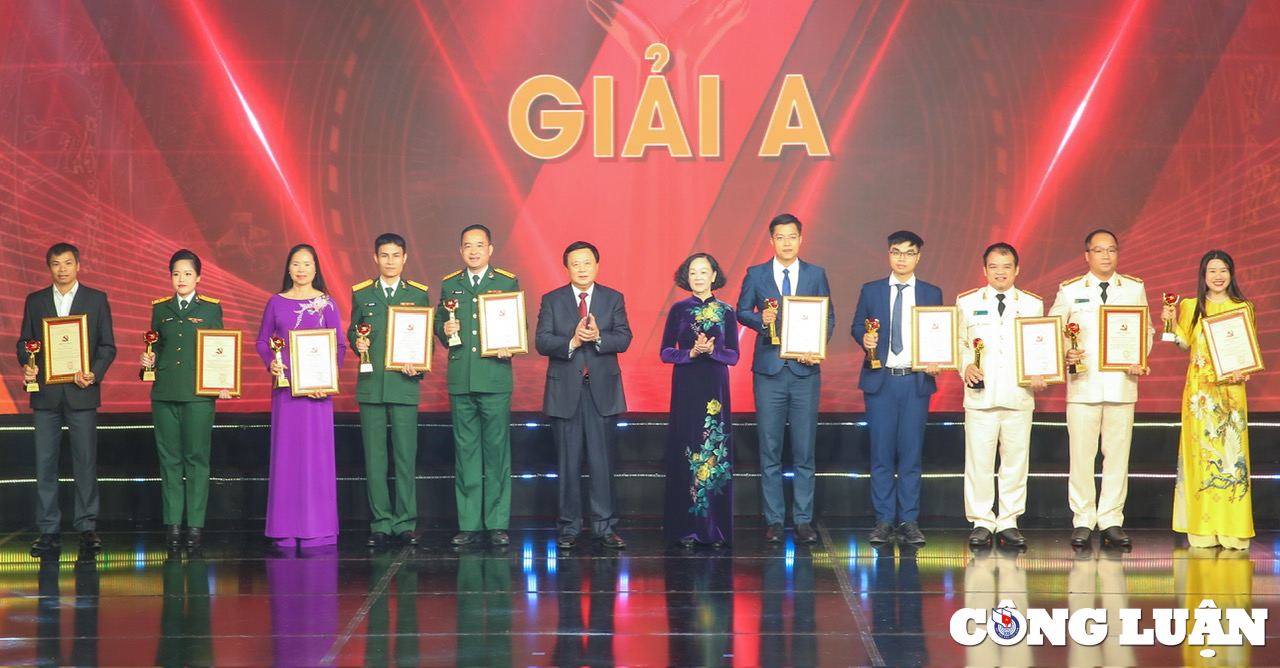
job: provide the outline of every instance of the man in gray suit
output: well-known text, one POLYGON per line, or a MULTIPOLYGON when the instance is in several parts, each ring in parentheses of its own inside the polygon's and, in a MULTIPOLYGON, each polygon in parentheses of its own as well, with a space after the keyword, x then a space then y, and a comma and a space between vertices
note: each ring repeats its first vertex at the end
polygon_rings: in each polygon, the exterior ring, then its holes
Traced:
POLYGON ((536 349, 548 359, 543 411, 550 416, 559 459, 559 548, 573 548, 582 525, 580 465, 585 454, 590 480, 588 492, 593 533, 604 547, 623 549, 626 544, 615 531, 614 494, 612 476, 612 463, 618 415, 627 409, 617 355, 627 350, 632 338, 622 293, 594 282, 598 271, 599 252, 592 244, 580 241, 568 245, 562 258, 571 282, 542 296, 536 331, 536 349))
POLYGON ((42 535, 32 544, 31 553, 37 557, 57 552, 61 546, 61 515, 58 503, 58 466, 62 426, 68 426, 75 486, 74 529, 80 533, 81 549, 94 553, 101 552, 102 544, 96 533, 96 521, 99 504, 96 471, 96 438, 97 408, 101 405, 100 384, 116 355, 110 310, 106 294, 78 283, 80 253, 71 244, 59 243, 47 250, 46 261, 54 282, 52 286, 29 294, 26 299, 20 337, 17 343, 18 358, 23 365, 24 382, 39 381, 39 391, 30 395, 34 426, 37 500, 35 521, 42 535), (42 351, 47 349, 42 324, 43 318, 87 315, 89 368, 76 371, 73 383, 47 385, 44 381, 43 354, 35 355, 36 368, 27 365, 26 341, 40 341, 42 351))

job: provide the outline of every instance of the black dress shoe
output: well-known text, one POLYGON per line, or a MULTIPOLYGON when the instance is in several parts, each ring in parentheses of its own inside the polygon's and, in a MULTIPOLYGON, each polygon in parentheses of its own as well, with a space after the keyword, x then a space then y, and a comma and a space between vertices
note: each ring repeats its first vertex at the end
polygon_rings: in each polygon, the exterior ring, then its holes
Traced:
POLYGON ((202 528, 198 527, 188 527, 185 538, 184 545, 188 550, 196 550, 200 548, 202 543, 202 528))
POLYGON ((34 556, 49 554, 60 551, 62 542, 60 534, 42 534, 31 546, 31 554, 34 556))
POLYGON ((869 541, 873 546, 887 544, 892 540, 893 528, 888 522, 877 521, 874 528, 870 533, 869 537, 869 541))
POLYGON ((768 525, 765 536, 766 541, 770 543, 780 543, 784 541, 784 528, 782 524, 778 523, 768 525))
POLYGON ((575 547, 576 543, 576 534, 561 534, 557 539, 557 546, 561 549, 571 549, 575 547))
POLYGON ((182 538, 181 529, 181 525, 166 525, 166 545, 170 548, 180 547, 182 538))
POLYGON ((397 540, 401 545, 410 546, 417 546, 419 543, 419 534, 413 530, 406 530, 401 532, 397 536, 397 540))
POLYGON ((1083 527, 1075 527, 1071 535, 1070 542, 1073 547, 1082 548, 1089 546, 1091 541, 1092 533, 1091 529, 1083 527))
POLYGON ((625 542, 617 533, 611 532, 599 538, 600 544, 604 547, 614 549, 622 549, 626 547, 625 542))
POLYGON ((502 529, 494 529, 489 531, 488 535, 490 544, 494 546, 506 546, 510 544, 510 538, 508 532, 502 529))
POLYGON ((815 531, 809 523, 801 523, 797 525, 795 532, 796 540, 801 543, 815 543, 817 540, 817 535, 815 531))
POLYGON ((482 533, 478 531, 462 531, 452 538, 452 544, 456 546, 465 546, 474 544, 480 541, 482 536, 482 533))
POLYGON ((102 542, 98 535, 93 530, 80 532, 80 546, 82 550, 94 554, 102 553, 102 542))
POLYGON ((677 544, 681 549, 686 550, 693 550, 696 545, 696 540, 693 538, 688 537, 678 540, 677 544))
POLYGON ((1002 545, 1019 548, 1026 546, 1027 541, 1017 528, 1010 528, 999 532, 997 534, 1002 545))
POLYGON ((926 540, 916 521, 902 522, 898 527, 897 530, 903 541, 911 545, 918 546, 922 546, 926 544, 926 540))
POLYGON ((370 549, 375 549, 385 546, 388 542, 390 537, 386 532, 372 532, 366 542, 366 547, 370 549))
POLYGON ((989 547, 992 542, 992 532, 985 527, 977 527, 970 534, 968 543, 971 548, 978 548, 989 547))
POLYGON ((1119 525, 1105 528, 1101 533, 1101 540, 1103 545, 1108 545, 1118 547, 1130 547, 1132 542, 1130 538, 1119 525))

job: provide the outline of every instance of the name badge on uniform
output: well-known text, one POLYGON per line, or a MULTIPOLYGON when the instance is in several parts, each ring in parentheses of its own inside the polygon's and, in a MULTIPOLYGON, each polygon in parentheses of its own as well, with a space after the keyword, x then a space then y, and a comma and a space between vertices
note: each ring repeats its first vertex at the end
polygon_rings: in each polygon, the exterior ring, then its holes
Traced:
POLYGON ((990 311, 984 310, 973 311, 974 316, 984 315, 988 315, 990 311))
POLYGON ((464 291, 458 290, 454 290, 450 293, 453 294, 458 295, 465 294, 464 291))
POLYGON ((373 307, 377 306, 377 304, 372 302, 367 302, 369 303, 365 303, 364 306, 369 307, 373 307))
POLYGON ((1088 298, 1077 298, 1074 303, 1090 303, 1091 300, 1088 298))
POLYGON ((204 321, 202 318, 189 318, 188 320, 191 322, 196 323, 200 323, 204 321))
POLYGON ((175 318, 171 317, 161 320, 163 321, 161 322, 169 322, 175 320, 175 318))

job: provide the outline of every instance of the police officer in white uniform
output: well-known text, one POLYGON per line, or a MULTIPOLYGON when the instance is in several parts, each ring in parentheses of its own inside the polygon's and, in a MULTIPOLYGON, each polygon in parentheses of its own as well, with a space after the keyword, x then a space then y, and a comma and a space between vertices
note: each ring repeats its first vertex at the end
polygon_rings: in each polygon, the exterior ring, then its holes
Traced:
POLYGON ((964 495, 966 515, 974 527, 968 543, 975 549, 991 545, 993 532, 1004 545, 1021 548, 1027 543, 1017 528, 1017 518, 1025 512, 1034 392, 1045 388, 1043 377, 1032 376, 1030 387, 1019 386, 1015 356, 1015 318, 1043 316, 1043 300, 1038 295, 1013 287, 1019 270, 1017 250, 1005 242, 988 246, 983 256, 983 272, 989 284, 958 295, 956 305, 959 312, 959 333, 962 338, 960 374, 966 385, 964 402, 966 446, 964 495), (998 513, 993 472, 997 449, 1000 455, 998 513), (979 361, 977 353, 977 339, 983 342, 979 361))
MULTIPOLYGON (((1118 259, 1118 239, 1110 231, 1099 229, 1086 236, 1085 254, 1090 273, 1063 282, 1049 312, 1079 326, 1078 346, 1066 352, 1067 365, 1082 361, 1086 368, 1080 373, 1068 374, 1067 401, 1067 422, 1070 445, 1069 501, 1073 516, 1072 547, 1083 548, 1090 544, 1093 528, 1100 528, 1102 544, 1128 548, 1132 541, 1123 530, 1123 508, 1127 495, 1129 458, 1135 405, 1138 393, 1137 378, 1150 372, 1138 363, 1123 371, 1099 371, 1101 353, 1099 336, 1100 306, 1105 305, 1148 306, 1144 284, 1140 279, 1115 272, 1118 259), (1101 488, 1097 491, 1094 481, 1095 463, 1100 440, 1103 460, 1101 488)), ((1148 326, 1148 350, 1154 333, 1148 326)))

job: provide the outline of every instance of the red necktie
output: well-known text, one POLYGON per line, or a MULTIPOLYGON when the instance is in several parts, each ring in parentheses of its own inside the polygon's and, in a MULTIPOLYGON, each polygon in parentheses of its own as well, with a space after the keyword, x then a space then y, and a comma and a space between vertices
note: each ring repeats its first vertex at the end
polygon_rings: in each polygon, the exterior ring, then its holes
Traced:
POLYGON ((580 318, 586 319, 588 315, 588 309, 586 301, 588 294, 587 292, 580 292, 578 309, 580 318))

